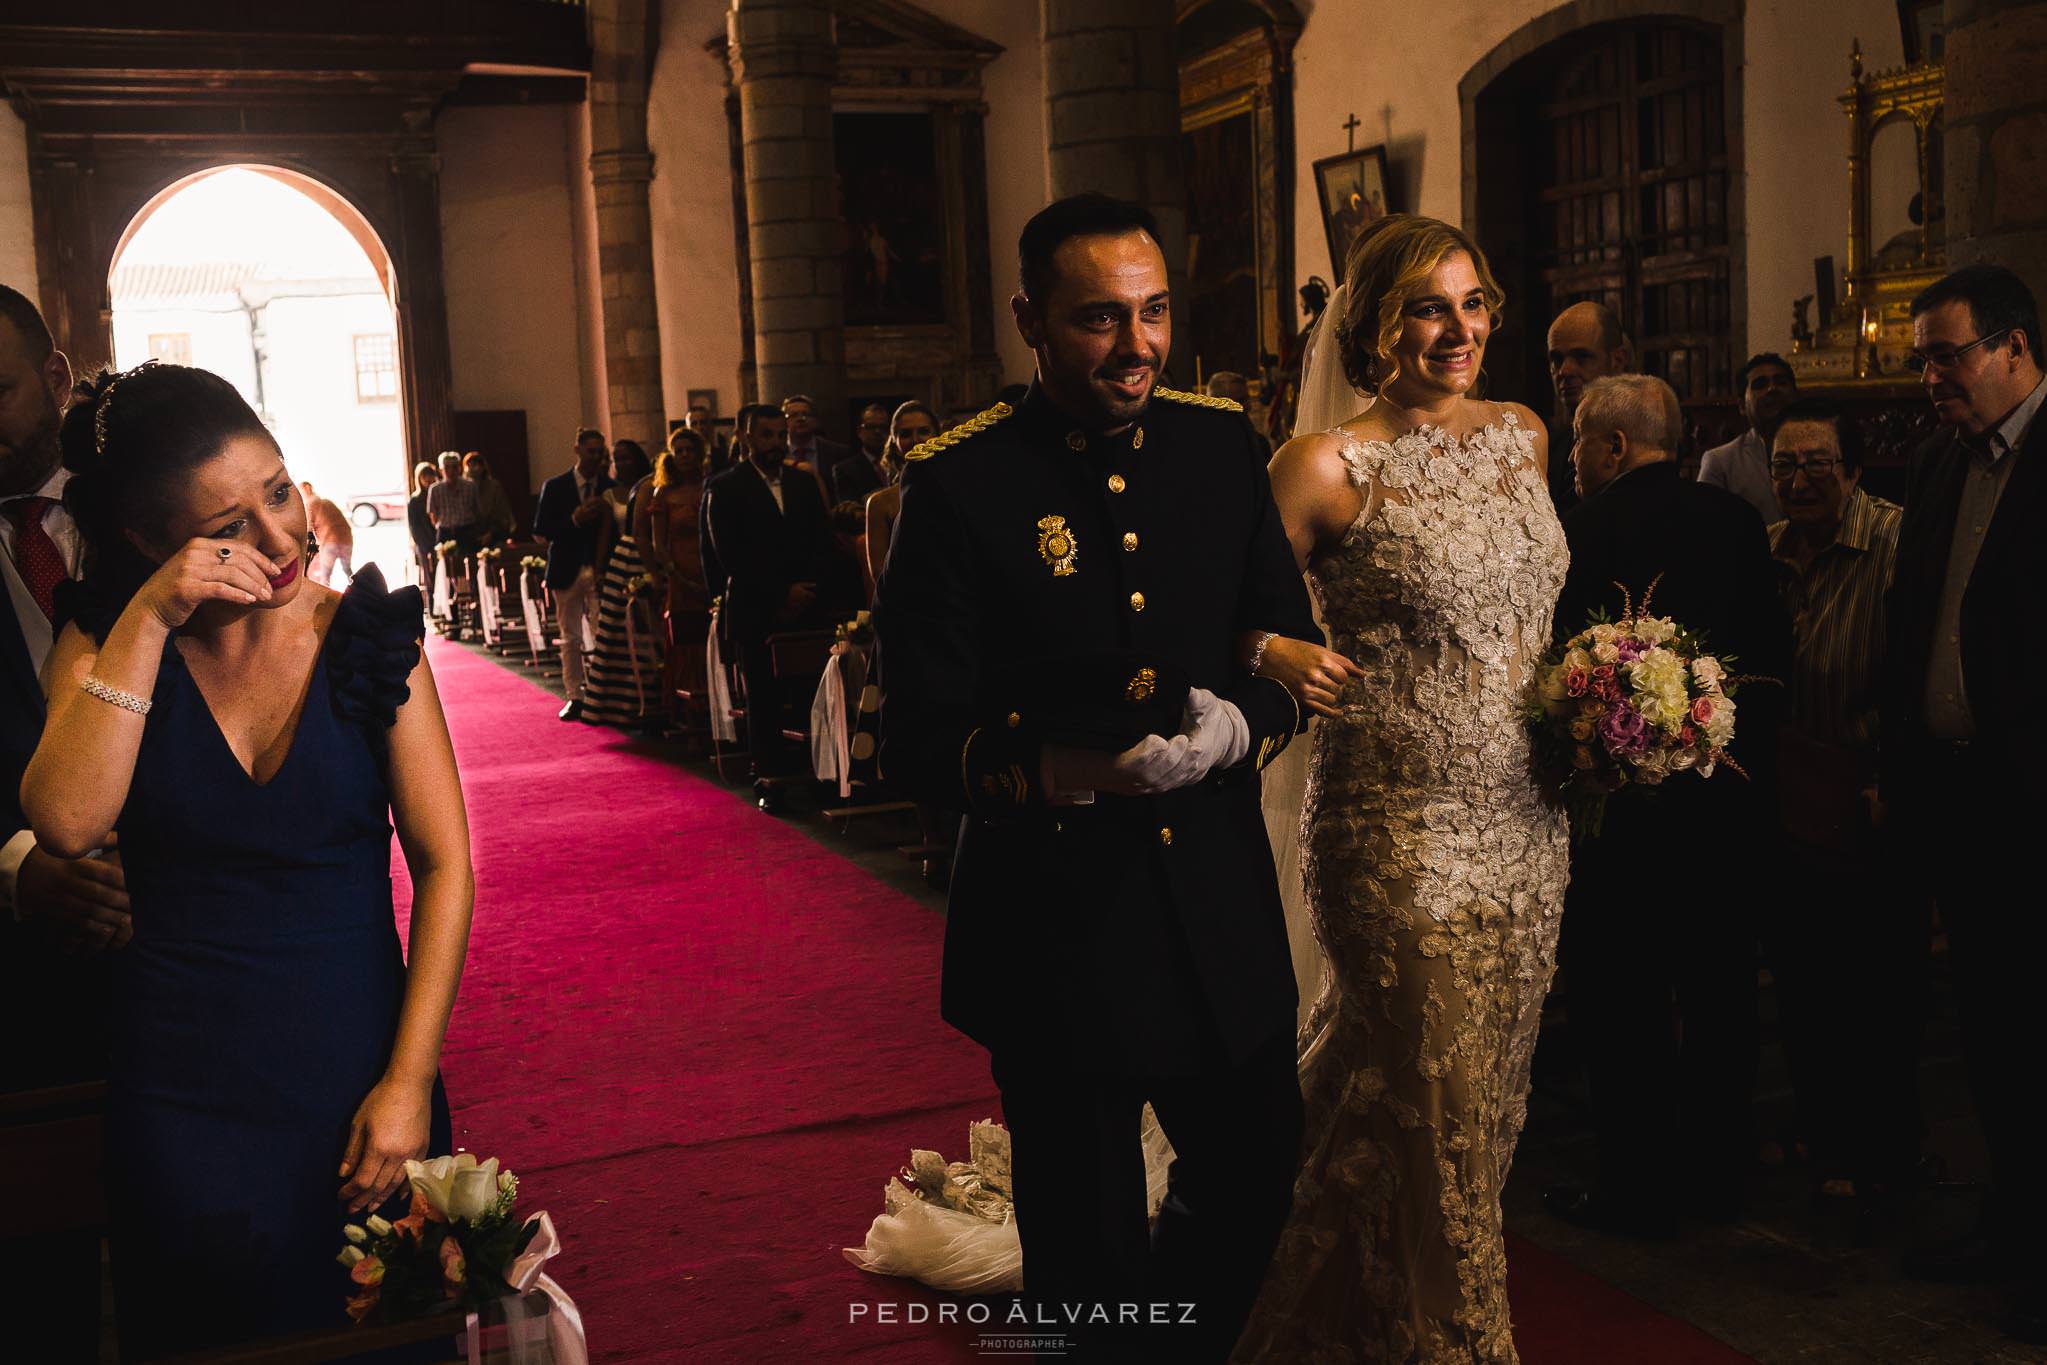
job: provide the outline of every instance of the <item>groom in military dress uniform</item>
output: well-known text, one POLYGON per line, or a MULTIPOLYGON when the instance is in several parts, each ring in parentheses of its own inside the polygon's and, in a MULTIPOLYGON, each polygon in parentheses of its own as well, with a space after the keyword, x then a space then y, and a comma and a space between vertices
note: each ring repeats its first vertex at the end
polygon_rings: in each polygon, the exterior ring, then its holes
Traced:
POLYGON ((1024 228, 1016 323, 1037 356, 1038 378, 1016 409, 1002 403, 909 453, 900 521, 877 597, 888 685, 883 724, 886 763, 931 803, 965 811, 952 886, 941 997, 945 1019, 988 1048, 1012 1138, 1014 1190, 1029 1301, 1074 1359, 1223 1361, 1240 1330, 1288 1211, 1302 1128, 1293 1043, 1297 991, 1259 798, 1259 771, 1302 727, 1302 711, 1284 686, 1247 670, 1247 641, 1260 630, 1320 641, 1251 430, 1237 403, 1157 387, 1171 340, 1166 267, 1149 214, 1134 206, 1087 194, 1053 203, 1024 228), (1149 1101, 1176 1153, 1166 1205, 1149 1228, 1139 1122, 1149 1101))

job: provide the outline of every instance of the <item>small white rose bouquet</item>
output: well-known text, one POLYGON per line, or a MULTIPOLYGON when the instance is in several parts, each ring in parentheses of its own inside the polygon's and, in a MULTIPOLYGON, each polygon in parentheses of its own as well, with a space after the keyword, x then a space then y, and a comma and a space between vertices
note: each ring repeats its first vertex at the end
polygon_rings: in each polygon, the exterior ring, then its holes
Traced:
POLYGON ((1650 615, 1654 582, 1636 607, 1623 587, 1624 616, 1617 623, 1596 618, 1545 657, 1538 668, 1525 714, 1532 731, 1538 767, 1552 775, 1568 806, 1575 836, 1598 835, 1607 797, 1627 787, 1655 787, 1679 772, 1710 778, 1720 767, 1747 776, 1728 752, 1735 733, 1737 688, 1743 683, 1772 680, 1733 675, 1726 660, 1705 652, 1702 640, 1670 618, 1650 615))
POLYGON ((537 555, 529 555, 521 558, 520 565, 523 570, 545 570, 547 561, 544 557, 537 555))
POLYGON ((476 559, 494 562, 502 558, 502 548, 486 546, 476 552, 476 559))
POLYGON ((514 1264, 544 1226, 545 1214, 528 1219, 514 1218, 519 1180, 492 1158, 480 1163, 471 1152, 405 1163, 412 1191, 409 1213, 396 1223, 376 1215, 342 1229, 347 1243, 337 1258, 358 1288, 346 1307, 354 1320, 398 1321, 452 1305, 471 1307, 514 1294, 514 1264))

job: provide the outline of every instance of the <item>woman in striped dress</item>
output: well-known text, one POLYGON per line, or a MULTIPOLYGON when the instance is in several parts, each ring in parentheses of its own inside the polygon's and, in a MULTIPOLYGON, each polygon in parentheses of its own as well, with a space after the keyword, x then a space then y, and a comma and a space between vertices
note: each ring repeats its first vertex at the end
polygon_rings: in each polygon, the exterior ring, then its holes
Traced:
POLYGON ((613 446, 613 474, 617 484, 605 494, 612 515, 601 525, 597 562, 602 566, 594 650, 587 656, 583 719, 590 722, 635 727, 660 724, 665 711, 659 638, 653 613, 634 601, 630 584, 647 573, 638 535, 644 535, 652 476, 647 456, 635 441, 620 438, 613 446), (628 614, 637 612, 629 627, 628 614))

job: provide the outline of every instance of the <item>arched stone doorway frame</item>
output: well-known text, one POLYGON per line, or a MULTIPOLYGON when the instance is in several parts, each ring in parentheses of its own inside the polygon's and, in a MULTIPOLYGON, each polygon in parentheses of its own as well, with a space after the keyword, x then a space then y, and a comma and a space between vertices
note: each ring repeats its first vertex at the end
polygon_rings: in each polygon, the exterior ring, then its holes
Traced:
MULTIPOLYGON (((228 170, 242 170, 255 173, 311 200, 341 227, 362 251, 378 281, 391 312, 394 335, 402 335, 399 328, 399 299, 391 254, 374 224, 348 196, 312 174, 282 165, 245 161, 216 165, 181 176, 158 189, 136 211, 115 240, 108 257, 109 296, 105 313, 108 339, 111 344, 113 312, 111 294, 111 279, 129 243, 155 213, 197 184, 228 170)), ((399 427, 409 443, 412 436, 410 379, 401 354, 399 364, 399 427)), ((418 461, 410 450, 400 450, 401 469, 385 471, 377 486, 411 487, 411 468, 418 461)))
MULTIPOLYGON (((1559 40, 1591 27, 1643 19, 1683 20, 1719 30, 1721 45, 1724 131, 1729 157, 1726 211, 1730 279, 1730 331, 1738 351, 1746 352, 1747 330, 1744 98, 1744 0, 1573 0, 1522 25, 1473 65, 1459 81, 1463 225, 1483 241, 1480 202, 1481 149, 1479 101, 1489 88, 1524 60, 1559 40)), ((1524 319, 1531 328, 1544 324, 1524 319)))
POLYGON ((112 361, 110 271, 137 224, 178 189, 206 175, 238 165, 272 173, 317 200, 361 241, 366 231, 377 249, 367 250, 393 304, 408 466, 452 445, 448 332, 442 279, 437 157, 425 150, 303 154, 209 139, 176 152, 154 150, 148 155, 32 156, 31 169, 42 302, 56 339, 82 374, 112 361))

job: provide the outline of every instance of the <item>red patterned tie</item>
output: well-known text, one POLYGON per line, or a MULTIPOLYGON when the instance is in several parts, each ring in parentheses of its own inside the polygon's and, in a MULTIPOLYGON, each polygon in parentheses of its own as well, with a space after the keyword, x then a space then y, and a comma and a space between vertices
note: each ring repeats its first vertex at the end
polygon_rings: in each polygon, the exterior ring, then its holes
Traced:
POLYGON ((3 511, 15 527, 13 558, 18 571, 46 619, 53 616, 53 599, 55 586, 69 575, 58 546, 44 528, 45 514, 55 501, 42 497, 24 497, 7 504, 3 511))

